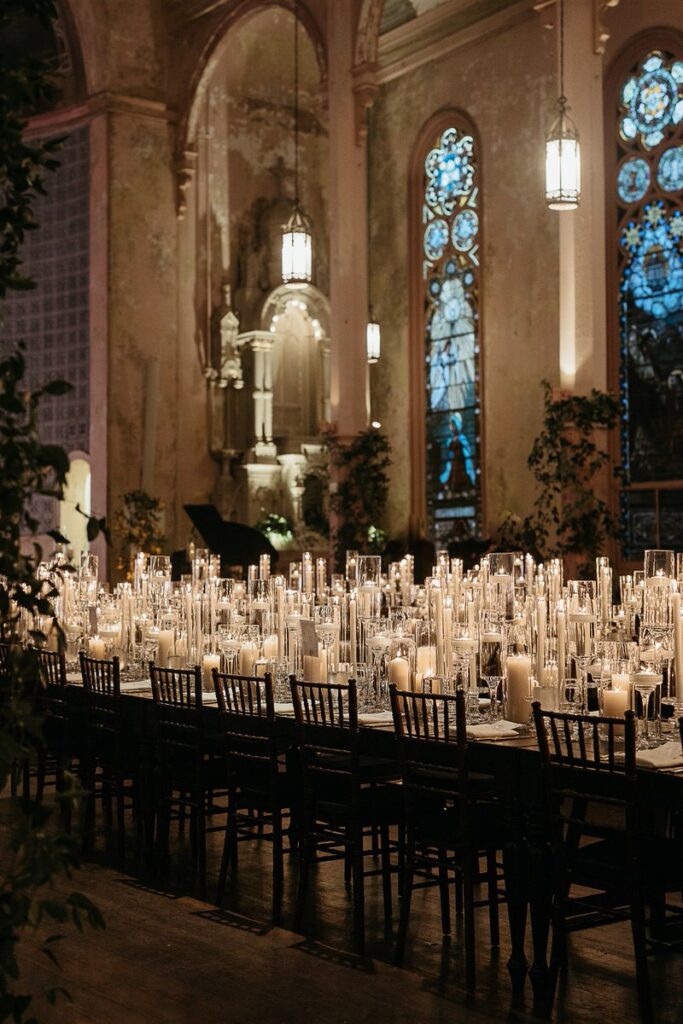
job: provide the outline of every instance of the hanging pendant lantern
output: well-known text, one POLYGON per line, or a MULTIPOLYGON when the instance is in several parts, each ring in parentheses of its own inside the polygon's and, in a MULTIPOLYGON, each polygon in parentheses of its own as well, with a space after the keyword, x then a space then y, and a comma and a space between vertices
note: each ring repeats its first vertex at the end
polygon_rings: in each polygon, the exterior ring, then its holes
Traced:
POLYGON ((370 313, 370 318, 367 324, 366 331, 366 341, 367 361, 370 365, 379 361, 381 349, 381 330, 379 322, 375 319, 371 308, 370 313))
POLYGON ((310 283, 312 278, 312 238, 310 230, 310 220, 297 203, 287 223, 283 226, 282 243, 282 280, 286 285, 298 286, 310 283))
POLYGON ((579 206, 581 189, 580 147, 578 130, 568 113, 567 101, 564 92, 564 0, 560 0, 560 30, 559 53, 560 58, 559 81, 560 93, 557 103, 557 115, 546 138, 546 182, 545 189, 548 208, 557 211, 573 211, 579 206))
POLYGON ((299 287, 310 283, 312 279, 312 246, 311 221, 304 212, 299 201, 299 62, 298 53, 298 1, 294 8, 294 144, 295 170, 295 196, 293 209, 287 223, 283 226, 281 264, 283 283, 292 287, 299 287))
POLYGON ((546 144, 546 199, 549 209, 560 211, 576 209, 579 204, 581 187, 580 176, 580 145, 577 129, 567 113, 566 100, 562 95, 558 101, 558 115, 547 137, 546 144))

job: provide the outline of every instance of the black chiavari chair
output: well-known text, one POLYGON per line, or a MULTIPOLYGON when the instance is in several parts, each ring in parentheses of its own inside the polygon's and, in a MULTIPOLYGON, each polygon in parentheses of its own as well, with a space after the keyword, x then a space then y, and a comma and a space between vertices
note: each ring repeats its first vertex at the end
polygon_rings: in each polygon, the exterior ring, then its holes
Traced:
POLYGON ((149 663, 154 707, 155 765, 157 801, 157 822, 156 853, 158 866, 165 868, 169 862, 170 823, 175 819, 183 828, 186 815, 189 811, 193 876, 199 875, 199 891, 202 898, 206 897, 206 832, 223 831, 223 827, 207 824, 207 810, 212 813, 217 810, 213 803, 214 793, 227 789, 227 773, 223 756, 210 748, 205 733, 203 717, 202 676, 200 668, 186 669, 163 668, 149 663))
MULTIPOLYGON (((283 818, 293 815, 298 798, 296 785, 292 785, 292 770, 288 773, 284 755, 286 751, 279 742, 274 705, 272 678, 268 673, 262 678, 225 674, 213 669, 213 678, 221 721, 228 775, 228 826, 225 837, 218 887, 217 902, 220 907, 224 898, 228 869, 237 872, 239 841, 262 840, 264 826, 271 829, 266 838, 272 843, 273 857, 272 903, 273 921, 280 920, 284 874, 283 818)), ((295 834, 292 820, 289 830, 290 850, 295 834)))
MULTIPOLYGON (((636 771, 636 722, 632 710, 621 719, 545 711, 536 701, 532 707, 545 778, 545 840, 551 853, 549 877, 538 862, 534 884, 542 890, 547 877, 552 887, 547 899, 541 891, 538 906, 548 905, 553 934, 548 979, 548 1011, 551 1007, 559 970, 565 965, 567 934, 619 921, 630 923, 634 949, 640 1017, 649 1024, 654 1021, 647 957, 648 953, 665 947, 654 937, 652 927, 661 912, 666 895, 683 887, 683 842, 667 836, 649 799, 647 770, 636 771)), ((546 927, 542 919, 535 927, 546 927)), ((535 911, 532 891, 532 918, 535 911)))
POLYGON ((430 694, 399 690, 391 683, 390 690, 392 711, 402 772, 406 819, 405 875, 396 955, 399 961, 404 957, 412 895, 415 888, 439 885, 443 934, 450 933, 449 880, 455 880, 457 905, 463 902, 465 961, 467 986, 472 991, 475 985, 475 908, 488 905, 491 944, 496 947, 499 943, 497 852, 504 846, 505 830, 503 809, 495 798, 492 779, 484 776, 471 777, 467 765, 467 744, 464 694, 430 694), (487 899, 477 901, 475 889, 482 877, 487 883, 487 899), (479 857, 485 857, 486 871, 479 873, 479 857))
POLYGON ((299 739, 303 784, 299 887, 297 902, 297 924, 301 924, 305 907, 311 862, 344 858, 346 880, 352 879, 354 931, 355 944, 360 953, 364 950, 365 928, 364 878, 379 874, 382 878, 385 918, 391 918, 391 858, 390 825, 402 825, 402 800, 400 787, 391 783, 401 774, 395 761, 364 755, 360 750, 355 680, 350 680, 347 685, 300 682, 290 676, 290 681, 299 739), (369 830, 379 829, 381 868, 365 870, 365 838, 369 830))
POLYGON ((118 856, 121 867, 125 862, 125 811, 132 810, 136 825, 136 856, 140 851, 142 820, 140 802, 139 757, 131 739, 126 735, 121 696, 119 658, 95 659, 80 652, 80 666, 85 698, 85 747, 81 764, 81 774, 87 794, 86 802, 85 831, 86 847, 90 846, 94 835, 96 800, 101 801, 106 824, 111 827, 113 823, 112 799, 116 806, 116 829, 118 856))

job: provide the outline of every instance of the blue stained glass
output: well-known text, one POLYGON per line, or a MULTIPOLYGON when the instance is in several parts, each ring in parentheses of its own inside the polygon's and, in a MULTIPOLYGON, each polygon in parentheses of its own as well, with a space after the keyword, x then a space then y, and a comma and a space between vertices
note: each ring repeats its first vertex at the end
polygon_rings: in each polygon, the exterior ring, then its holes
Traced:
POLYGON ((664 191, 673 192, 683 189, 683 145, 666 150, 661 156, 657 170, 657 180, 659 185, 664 191))
POLYGON ((639 68, 625 78, 620 95, 622 108, 618 138, 624 156, 617 173, 617 190, 621 203, 629 205, 628 215, 620 224, 619 330, 620 346, 621 450, 625 484, 621 492, 621 508, 625 537, 625 552, 629 558, 639 558, 644 547, 663 544, 666 537, 680 536, 681 506, 667 503, 669 491, 642 489, 645 484, 683 478, 683 136, 683 60, 660 50, 647 53, 639 68), (636 139, 646 152, 632 155, 636 139), (641 485, 631 491, 629 484, 641 485))
POLYGON ((425 329, 427 460, 427 508, 432 538, 441 543, 477 536, 480 531, 480 503, 478 363, 479 344, 478 331, 478 189, 475 182, 477 170, 472 136, 453 127, 443 132, 425 158, 425 209, 438 214, 426 224, 424 233, 425 271, 426 320, 425 329))
POLYGON ((627 140, 634 139, 639 133, 645 149, 653 149, 665 138, 664 133, 683 117, 683 98, 680 94, 683 88, 683 64, 679 61, 672 62, 671 67, 667 69, 664 55, 657 50, 647 56, 643 62, 638 77, 630 76, 623 85, 620 97, 624 113, 622 117, 620 129, 622 137, 627 140))
POLYGON ((440 259, 443 254, 444 247, 448 241, 449 234, 449 230, 448 226, 444 220, 439 218, 430 222, 425 229, 424 238, 424 248, 425 254, 429 260, 434 261, 440 259))
POLYGON ((650 185, 650 169, 646 160, 639 158, 631 158, 623 163, 618 173, 617 186, 619 197, 626 203, 631 204, 641 199, 647 191, 650 185))
POLYGON ((457 214, 453 221, 452 234, 453 244, 457 250, 464 252, 468 251, 472 246, 478 231, 478 219, 476 214, 473 210, 466 209, 457 214))
POLYGON ((628 139, 632 139, 636 137, 637 133, 637 128, 633 119, 629 117, 625 117, 622 122, 621 130, 624 137, 628 139))
POLYGON ((473 139, 467 135, 460 136, 455 129, 449 129, 441 136, 439 147, 430 151, 425 162, 425 170, 428 180, 425 192, 426 203, 438 212, 448 215, 453 211, 457 198, 470 192, 472 188, 474 169, 472 161, 473 139))

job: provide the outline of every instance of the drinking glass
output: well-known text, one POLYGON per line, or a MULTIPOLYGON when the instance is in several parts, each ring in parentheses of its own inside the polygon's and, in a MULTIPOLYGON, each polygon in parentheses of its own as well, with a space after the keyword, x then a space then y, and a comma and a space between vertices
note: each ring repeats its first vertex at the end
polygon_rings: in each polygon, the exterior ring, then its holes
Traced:
POLYGON ((492 719, 496 716, 502 700, 502 685, 505 675, 505 649, 503 627, 492 622, 483 622, 479 648, 480 660, 480 676, 487 684, 490 703, 490 712, 492 719))
POLYGON ((594 652, 597 619, 594 581, 578 580, 570 580, 568 584, 568 604, 567 627, 568 649, 583 677, 584 690, 587 684, 587 669, 594 652))
POLYGON ((637 745, 639 749, 649 749, 659 746, 660 742, 659 735, 659 703, 657 689, 661 690, 661 677, 652 672, 639 672, 634 675, 634 690, 640 696, 641 728, 637 745))

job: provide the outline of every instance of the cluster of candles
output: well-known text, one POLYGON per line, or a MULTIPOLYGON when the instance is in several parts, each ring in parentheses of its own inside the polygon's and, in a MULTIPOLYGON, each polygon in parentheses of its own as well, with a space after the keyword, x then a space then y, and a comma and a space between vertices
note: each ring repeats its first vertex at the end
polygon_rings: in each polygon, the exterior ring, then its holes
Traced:
POLYGON ((469 718, 476 720, 503 714, 512 721, 528 721, 531 699, 539 699, 545 707, 599 707, 605 714, 622 715, 640 693, 641 705, 671 704, 674 717, 683 714, 683 557, 668 550, 646 551, 643 571, 615 579, 608 558, 597 558, 594 580, 564 580, 562 561, 554 558, 544 565, 519 552, 491 552, 471 571, 442 550, 425 585, 415 585, 412 556, 391 564, 383 574, 380 556, 347 552, 345 573, 328 575, 327 560, 304 553, 301 562, 290 563, 287 576, 272 574, 268 555, 249 568, 246 580, 221 577, 219 560, 207 551, 195 551, 190 575, 172 583, 169 557, 138 554, 132 583, 119 583, 112 593, 98 581, 97 556, 84 554, 77 574, 63 574, 57 565, 42 565, 40 571, 58 590, 55 611, 65 633, 68 659, 82 649, 97 657, 119 656, 123 669, 135 676, 149 659, 164 667, 201 666, 206 689, 211 689, 211 668, 248 675, 270 673, 285 684, 290 672, 313 682, 356 676, 371 705, 386 703, 387 683, 429 692, 467 690, 469 718))

